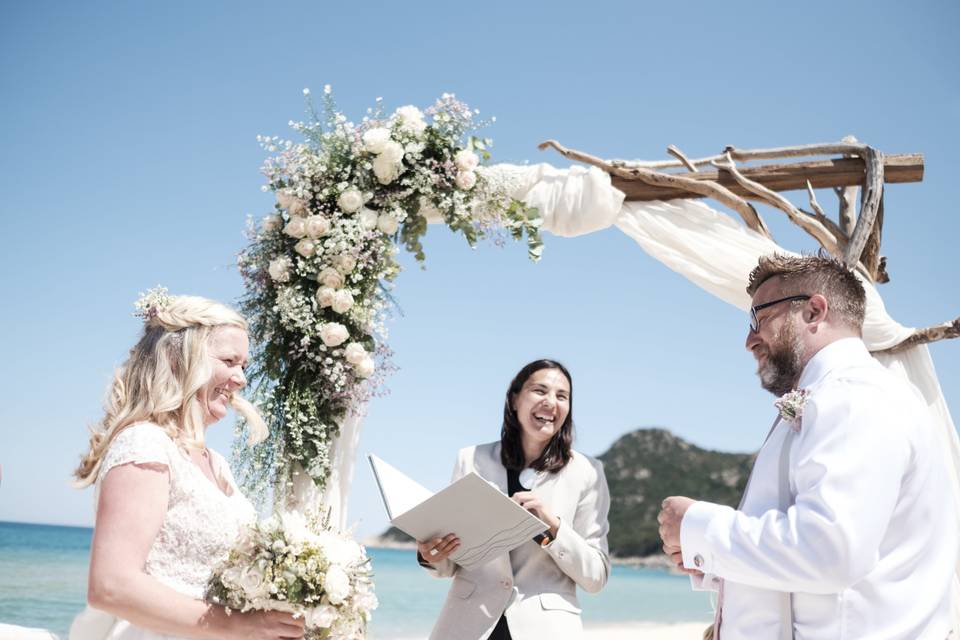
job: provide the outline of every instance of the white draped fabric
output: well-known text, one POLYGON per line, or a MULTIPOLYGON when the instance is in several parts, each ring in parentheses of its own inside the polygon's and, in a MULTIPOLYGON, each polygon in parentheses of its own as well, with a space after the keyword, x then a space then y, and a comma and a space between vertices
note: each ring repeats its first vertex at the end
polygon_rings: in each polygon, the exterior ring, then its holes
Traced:
MULTIPOLYGON (((729 216, 697 200, 626 202, 624 194, 612 186, 609 175, 596 168, 572 167, 563 171, 546 164, 522 166, 501 164, 481 169, 487 179, 508 189, 510 195, 538 209, 543 219, 542 229, 555 235, 571 237, 598 231, 614 225, 638 243, 644 251, 708 292, 745 311, 749 308, 750 298, 745 291, 748 275, 761 255, 786 251, 775 243, 747 228, 729 216)), ((919 346, 897 354, 875 354, 883 365, 907 378, 922 392, 935 419, 944 454, 954 474, 954 498, 960 506, 960 442, 940 387, 927 346, 919 346)), ((899 343, 915 331, 893 320, 887 313, 880 295, 871 283, 864 282, 867 293, 867 312, 863 340, 871 351, 880 351, 899 343)), ((339 517, 334 522, 346 523, 346 507, 352 468, 359 436, 360 419, 344 429, 335 449, 335 475, 327 496, 339 517)), ((958 563, 955 608, 960 620, 960 567, 958 563)))

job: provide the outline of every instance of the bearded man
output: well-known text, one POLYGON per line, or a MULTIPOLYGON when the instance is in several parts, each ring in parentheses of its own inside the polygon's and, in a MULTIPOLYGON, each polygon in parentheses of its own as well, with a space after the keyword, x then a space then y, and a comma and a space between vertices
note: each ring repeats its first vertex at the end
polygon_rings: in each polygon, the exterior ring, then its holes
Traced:
POLYGON ((745 348, 755 357, 762 387, 778 396, 779 414, 760 451, 738 510, 685 497, 668 497, 658 518, 665 552, 703 588, 720 589, 713 637, 725 640, 800 638, 805 640, 866 638, 889 639, 947 638, 951 628, 950 585, 958 555, 958 516, 949 489, 948 469, 936 441, 926 404, 917 389, 873 359, 861 339, 865 308, 865 292, 858 278, 840 263, 830 258, 773 255, 762 257, 748 280, 753 304, 745 348))

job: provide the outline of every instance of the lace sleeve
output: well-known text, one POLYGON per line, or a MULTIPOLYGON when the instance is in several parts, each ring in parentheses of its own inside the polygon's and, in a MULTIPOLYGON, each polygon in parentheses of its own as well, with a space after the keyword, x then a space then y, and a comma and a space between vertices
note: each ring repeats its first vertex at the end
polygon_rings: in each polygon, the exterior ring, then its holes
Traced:
POLYGON ((104 457, 98 476, 102 480, 112 468, 126 463, 152 463, 161 464, 169 467, 171 450, 175 449, 175 445, 166 433, 158 426, 148 423, 141 423, 124 429, 115 437, 104 457))

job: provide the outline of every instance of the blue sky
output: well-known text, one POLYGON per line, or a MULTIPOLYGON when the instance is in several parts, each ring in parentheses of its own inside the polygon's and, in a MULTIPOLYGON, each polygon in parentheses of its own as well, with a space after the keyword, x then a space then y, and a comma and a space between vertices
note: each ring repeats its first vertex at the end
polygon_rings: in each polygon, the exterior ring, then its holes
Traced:
MULTIPOLYGON (((960 10, 953 2, 661 3, 497 3, 413 3, 4 3, 0 8, 0 101, 4 153, 0 154, 0 287, 4 401, 0 407, 0 520, 91 524, 91 493, 69 489, 68 477, 86 442, 85 425, 94 422, 113 367, 121 363, 141 328, 130 314, 138 292, 161 282, 172 290, 234 301, 243 290, 235 265, 247 214, 267 214, 272 200, 261 191, 259 134, 287 135, 286 121, 303 116, 302 88, 331 84, 344 111, 357 117, 380 95, 389 109, 409 103, 425 106, 449 91, 498 121, 490 130, 495 161, 568 163, 535 147, 548 137, 604 157, 662 158, 669 143, 694 156, 716 153, 727 143, 745 148, 831 141, 851 133, 889 153, 922 152, 927 162, 924 182, 888 188, 883 246, 893 281, 881 288, 889 313, 905 325, 925 326, 960 315, 960 297, 953 264, 960 223, 955 211, 956 149, 960 148, 960 45, 955 36, 960 10)), ((404 314, 389 325, 399 371, 388 381, 390 394, 372 403, 359 451, 375 452, 431 488, 446 482, 458 447, 497 438, 503 391, 516 369, 544 355, 564 360, 573 373, 579 450, 599 455, 621 434, 639 426, 663 426, 703 447, 737 451, 756 449, 772 416, 771 398, 757 386, 752 359, 742 348, 747 318, 669 271, 615 229, 571 240, 547 236, 543 262, 529 264, 522 245, 466 247, 460 239, 433 227, 426 238, 427 268, 421 271, 408 256, 395 293, 404 314)), ((363 536, 387 526, 369 470, 359 459, 350 516, 363 536)), ((931 347, 949 406, 960 408, 960 340, 931 347)), ((793 250, 815 248, 776 212, 764 212, 779 242, 793 250)), ((210 432, 212 446, 228 451, 232 426, 225 421, 210 432)), ((831 211, 836 199, 824 192, 819 199, 831 211)))

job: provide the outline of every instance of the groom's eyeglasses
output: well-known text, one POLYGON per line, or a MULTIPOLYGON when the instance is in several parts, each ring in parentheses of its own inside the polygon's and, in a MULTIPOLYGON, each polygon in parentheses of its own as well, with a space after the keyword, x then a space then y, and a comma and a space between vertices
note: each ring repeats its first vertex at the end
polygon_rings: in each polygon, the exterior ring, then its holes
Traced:
POLYGON ((762 310, 780 303, 791 301, 809 300, 812 297, 809 295, 794 295, 753 306, 750 308, 750 328, 752 332, 757 333, 760 327, 760 322, 757 313, 762 310))

